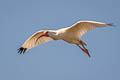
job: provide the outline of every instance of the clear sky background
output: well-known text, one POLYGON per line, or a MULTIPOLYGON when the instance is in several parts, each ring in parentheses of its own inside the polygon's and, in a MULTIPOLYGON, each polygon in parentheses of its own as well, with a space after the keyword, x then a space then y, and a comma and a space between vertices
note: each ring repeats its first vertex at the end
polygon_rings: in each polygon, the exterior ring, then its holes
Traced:
POLYGON ((0 80, 120 80, 120 0, 0 0, 0 80), (53 41, 43 45, 37 47, 32 49, 25 54, 19 55, 17 53, 17 49, 23 44, 25 40, 35 32, 44 29, 57 29, 69 26, 80 20, 93 20, 108 23, 113 23, 117 26, 115 27, 111 27, 105 28, 95 29, 85 34, 81 39, 85 42, 87 43, 87 47, 90 52, 92 57, 90 58, 80 50, 77 46, 69 44, 63 41, 53 41))

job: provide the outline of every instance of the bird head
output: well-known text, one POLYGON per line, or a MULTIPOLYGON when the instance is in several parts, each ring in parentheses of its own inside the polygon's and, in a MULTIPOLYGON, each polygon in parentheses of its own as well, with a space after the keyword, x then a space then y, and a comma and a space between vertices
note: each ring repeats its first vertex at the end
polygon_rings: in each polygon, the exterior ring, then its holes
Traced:
POLYGON ((49 31, 44 31, 41 35, 40 37, 44 37, 43 36, 49 37, 48 32, 49 31))
POLYGON ((42 36, 51 37, 57 34, 56 33, 55 31, 45 31, 41 34, 41 38, 42 36))
POLYGON ((45 37, 50 37, 54 39, 55 40, 57 40, 58 37, 56 33, 58 32, 51 30, 47 30, 49 31, 44 31, 39 37, 39 38, 44 36, 45 37))
POLYGON ((50 37, 54 39, 58 38, 57 37, 57 32, 52 30, 48 31, 45 33, 49 36, 47 37, 50 37))
POLYGON ((46 32, 49 36, 54 35, 56 35, 56 32, 54 31, 46 31, 46 32))

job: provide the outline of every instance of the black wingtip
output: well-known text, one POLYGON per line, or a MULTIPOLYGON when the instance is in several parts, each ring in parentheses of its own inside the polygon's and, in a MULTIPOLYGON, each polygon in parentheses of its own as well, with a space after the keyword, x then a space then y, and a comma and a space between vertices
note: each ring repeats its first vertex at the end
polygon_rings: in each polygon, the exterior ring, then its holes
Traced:
POLYGON ((27 49, 27 48, 20 47, 18 50, 18 53, 22 54, 23 53, 24 54, 27 49))
POLYGON ((113 24, 115 23, 109 23, 111 24, 106 24, 110 26, 117 27, 113 24))

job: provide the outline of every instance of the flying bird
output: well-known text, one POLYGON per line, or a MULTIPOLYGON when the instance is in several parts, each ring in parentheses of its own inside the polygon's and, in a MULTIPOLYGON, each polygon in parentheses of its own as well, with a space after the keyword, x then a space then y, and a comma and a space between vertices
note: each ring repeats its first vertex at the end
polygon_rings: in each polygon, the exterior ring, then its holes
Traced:
POLYGON ((77 45, 80 49, 90 57, 90 53, 89 52, 86 48, 87 44, 80 39, 85 33, 95 28, 100 28, 110 26, 112 26, 112 24, 108 24, 100 22, 92 21, 79 21, 77 22, 71 26, 69 27, 63 28, 56 30, 41 30, 35 33, 25 41, 23 45, 18 49, 18 53, 21 53, 19 54, 23 53, 23 54, 30 49, 37 46, 48 42, 54 40, 64 40, 65 42, 69 42, 68 43, 77 45))

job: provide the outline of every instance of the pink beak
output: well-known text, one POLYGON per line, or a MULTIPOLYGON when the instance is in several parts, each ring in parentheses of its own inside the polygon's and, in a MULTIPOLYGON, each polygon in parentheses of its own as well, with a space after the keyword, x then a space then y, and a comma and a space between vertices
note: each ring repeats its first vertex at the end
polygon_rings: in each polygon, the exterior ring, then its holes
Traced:
POLYGON ((44 33, 43 33, 37 38, 35 43, 37 43, 38 39, 44 36, 49 37, 48 33, 46 32, 44 33))
POLYGON ((39 37, 43 37, 44 36, 49 37, 49 34, 48 36, 47 32, 44 33, 40 35, 42 36, 39 37))

